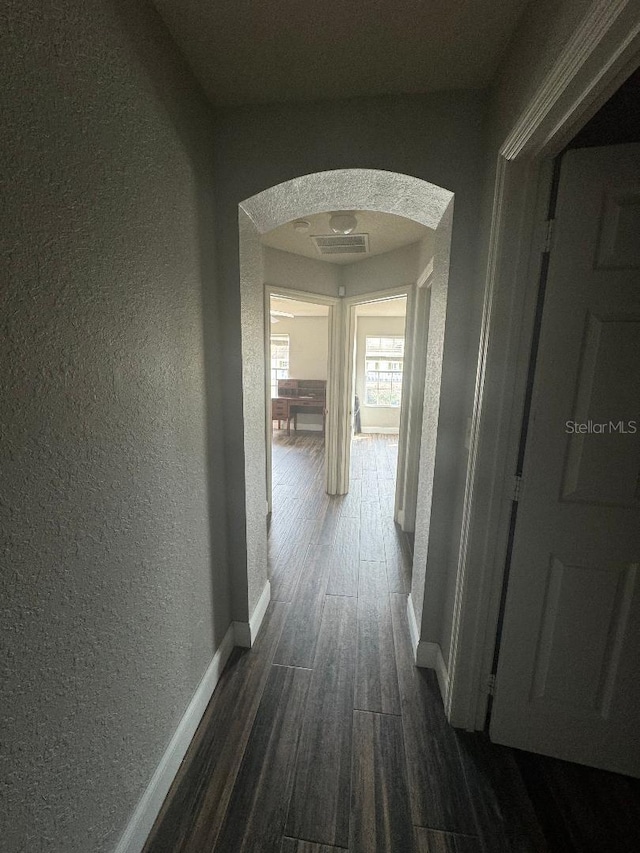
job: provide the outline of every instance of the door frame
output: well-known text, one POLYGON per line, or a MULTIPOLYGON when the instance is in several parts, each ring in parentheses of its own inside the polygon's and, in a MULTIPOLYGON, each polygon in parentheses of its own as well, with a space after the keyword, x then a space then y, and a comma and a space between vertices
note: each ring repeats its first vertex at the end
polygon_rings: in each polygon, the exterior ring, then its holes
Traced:
POLYGON ((270 386, 270 298, 277 295, 328 307, 327 414, 325 438, 325 457, 326 489, 329 494, 343 494, 348 492, 349 482, 354 374, 353 353, 355 346, 355 309, 358 305, 400 297, 406 297, 405 334, 405 351, 402 398, 398 439, 398 459, 394 518, 405 531, 414 531, 417 496, 417 469, 421 443, 422 403, 425 379, 426 327, 416 331, 415 317, 418 304, 428 298, 429 276, 423 281, 348 297, 335 297, 265 283, 265 417, 267 514, 272 513, 272 432, 270 386), (346 334, 345 353, 341 352, 340 338, 346 334), (410 394, 410 388, 413 384, 420 393, 410 394), (334 405, 340 395, 343 401, 340 407, 334 405), (407 477, 407 471, 415 471, 416 477, 407 477), (339 449, 340 441, 344 446, 344 452, 339 449), (343 414, 339 421, 337 409, 343 414))
POLYGON ((630 0, 595 0, 499 148, 496 166, 475 399, 470 438, 470 450, 456 584, 450 659, 445 678, 441 680, 447 717, 452 724, 471 730, 485 727, 504 570, 519 437, 527 378, 527 366, 533 331, 537 287, 547 229, 546 214, 551 185, 552 162, 577 131, 595 114, 640 62, 640 12, 630 0))
MULTIPOLYGON (((411 435, 412 443, 409 450, 409 414, 411 410, 407 387, 410 386, 417 354, 415 350, 413 333, 414 329, 413 319, 415 310, 415 283, 384 290, 364 293, 344 299, 348 337, 348 352, 354 354, 356 350, 356 308, 360 305, 401 297, 406 297, 405 327, 404 332, 405 348, 399 430, 398 435, 398 457, 396 477, 396 491, 394 509, 394 520, 399 522, 403 530, 406 479, 404 475, 406 455, 409 451, 413 458, 419 456, 421 435, 415 433, 411 435)), ((347 358, 344 391, 345 396, 344 409, 347 414, 345 428, 345 452, 342 459, 342 481, 347 492, 349 487, 353 405, 355 380, 354 359, 353 355, 347 358)), ((422 399, 421 393, 419 400, 421 405, 422 399)))
MULTIPOLYGON (((324 305, 329 308, 328 319, 328 340, 326 406, 328 414, 325 427, 325 446, 327 450, 334 441, 336 425, 331 416, 333 408, 333 398, 336 392, 335 385, 335 356, 333 344, 336 333, 335 323, 336 307, 340 298, 268 284, 264 284, 265 300, 264 312, 265 326, 265 395, 266 487, 267 515, 272 512, 272 441, 273 423, 271 417, 270 365, 271 361, 270 344, 271 325, 270 314, 270 297, 279 295, 300 301, 324 305)), ((325 450, 325 468, 327 491, 331 461, 328 454, 325 450)))

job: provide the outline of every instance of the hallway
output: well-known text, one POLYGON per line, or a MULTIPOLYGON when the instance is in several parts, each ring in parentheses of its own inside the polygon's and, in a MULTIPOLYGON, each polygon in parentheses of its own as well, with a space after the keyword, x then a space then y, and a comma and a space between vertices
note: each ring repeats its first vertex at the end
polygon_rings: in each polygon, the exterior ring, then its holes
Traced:
POLYGON ((414 667, 406 614, 410 566, 409 544, 392 522, 396 436, 361 436, 353 442, 352 489, 347 497, 328 498, 323 489, 323 439, 314 433, 279 434, 274 438, 274 510, 270 536, 272 600, 254 649, 234 651, 146 847, 144 853, 241 853, 334 853, 345 848, 356 853, 530 853, 634 849, 639 839, 632 817, 638 798, 638 782, 491 745, 483 735, 455 731, 446 721, 434 671, 414 667), (556 843, 549 846, 530 796, 531 790, 549 837, 556 843))

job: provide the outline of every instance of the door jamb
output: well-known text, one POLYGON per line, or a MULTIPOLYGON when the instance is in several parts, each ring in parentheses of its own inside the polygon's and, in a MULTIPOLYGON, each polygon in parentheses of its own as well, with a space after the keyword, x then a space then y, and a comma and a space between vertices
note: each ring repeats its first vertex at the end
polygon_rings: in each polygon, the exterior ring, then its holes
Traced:
MULTIPOLYGON (((412 346, 413 323, 409 323, 415 308, 415 284, 412 283, 384 290, 360 294, 344 298, 347 332, 347 358, 343 404, 346 415, 345 448, 342 460, 341 478, 340 483, 347 493, 349 484, 350 459, 351 451, 351 420, 353 404, 354 372, 353 351, 355 347, 355 310, 358 305, 400 297, 406 297, 405 331, 405 354, 408 348, 407 343, 412 346)), ((408 413, 407 374, 403 369, 403 391, 401 405, 398 444, 398 471, 407 451, 408 413)), ((398 520, 398 511, 400 507, 400 492, 397 487, 394 508, 394 520, 398 520)), ((414 355, 412 347, 410 351, 410 372, 413 366, 414 355)), ((418 447, 420 438, 418 435, 418 447)))
POLYGON ((640 53, 640 13, 630 0, 595 0, 499 149, 497 161, 482 325, 461 540, 459 552, 447 687, 444 696, 446 715, 451 724, 469 729, 485 727, 488 693, 485 678, 489 673, 494 650, 508 532, 511 489, 525 389, 527 355, 531 340, 535 308, 535 286, 540 268, 542 243, 541 216, 551 184, 551 164, 554 157, 637 66, 640 53))
POLYGON ((272 433, 273 425, 271 417, 270 365, 271 361, 270 344, 271 325, 270 314, 270 297, 280 295, 296 300, 328 306, 328 335, 327 392, 326 406, 328 413, 325 429, 325 479, 328 491, 328 480, 331 467, 330 450, 334 442, 335 425, 330 415, 333 408, 332 399, 335 392, 332 380, 333 369, 332 352, 332 339, 335 335, 334 326, 336 310, 339 298, 265 283, 264 290, 265 307, 264 311, 265 323, 265 434, 266 460, 266 510, 268 516, 272 511, 272 433))

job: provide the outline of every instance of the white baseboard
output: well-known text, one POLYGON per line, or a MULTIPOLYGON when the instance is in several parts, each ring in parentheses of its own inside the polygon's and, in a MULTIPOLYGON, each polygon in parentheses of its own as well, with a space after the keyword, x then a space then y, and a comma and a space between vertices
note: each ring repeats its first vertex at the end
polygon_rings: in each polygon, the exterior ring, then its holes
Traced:
POLYGON ((414 663, 417 663, 417 654, 419 643, 419 633, 411 595, 410 593, 407 599, 407 613, 409 629, 411 640, 411 644, 413 652, 414 663))
POLYGON ((444 702, 447 701, 449 690, 449 682, 448 669, 443 657, 442 651, 439 644, 425 641, 419 641, 416 657, 416 662, 417 666, 435 670, 441 694, 444 702))
POLYGON ((399 434, 399 427, 361 427, 361 434, 399 434))
MULTIPOLYGON (((303 423, 299 422, 297 430, 291 427, 291 434, 294 435, 298 432, 314 431, 318 432, 322 432, 323 428, 321 423, 303 423)), ((274 430, 274 432, 281 433, 285 433, 287 428, 280 430, 274 430)))
POLYGON ((412 647, 416 666, 435 670, 442 698, 445 702, 449 691, 449 682, 448 669, 443 657, 442 651, 439 644, 420 640, 412 599, 410 594, 407 600, 407 614, 412 647))
POLYGON ((209 702, 234 645, 233 623, 229 628, 198 686, 161 759, 126 828, 116 848, 115 853, 141 853, 175 776, 181 764, 209 702))
POLYGON ((251 648, 259 631, 271 598, 270 581, 267 580, 262 593, 250 618, 249 622, 241 622, 237 621, 233 623, 234 637, 234 645, 246 648, 251 648))

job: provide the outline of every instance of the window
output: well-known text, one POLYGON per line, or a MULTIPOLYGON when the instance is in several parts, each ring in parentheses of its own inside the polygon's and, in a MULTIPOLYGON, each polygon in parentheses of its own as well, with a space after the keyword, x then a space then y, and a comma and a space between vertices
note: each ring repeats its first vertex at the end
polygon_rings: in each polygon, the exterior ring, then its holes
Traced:
POLYGON ((367 336, 365 350, 365 397, 364 404, 368 406, 400 407, 402 385, 404 350, 404 336, 377 337, 367 336))
POLYGON ((271 398, 278 397, 278 379, 288 379, 289 363, 289 334, 284 334, 274 335, 270 338, 271 350, 271 398))

